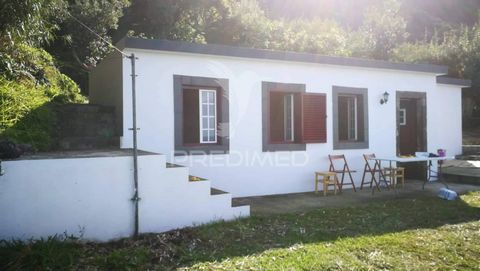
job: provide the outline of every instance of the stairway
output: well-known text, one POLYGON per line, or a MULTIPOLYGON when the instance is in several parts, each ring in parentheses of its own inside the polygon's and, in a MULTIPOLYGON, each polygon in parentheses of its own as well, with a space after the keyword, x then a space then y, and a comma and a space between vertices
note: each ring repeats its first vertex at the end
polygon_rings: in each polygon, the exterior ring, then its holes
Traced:
POLYGON ((115 123, 114 107, 88 104, 67 104, 54 107, 57 114, 56 136, 55 143, 53 147, 57 150, 75 150, 119 148, 119 138, 115 123))
POLYGON ((209 223, 220 220, 231 220, 250 215, 250 206, 246 205, 238 206, 232 206, 232 194, 213 188, 210 180, 190 175, 189 168, 165 162, 167 156, 158 154, 157 155, 143 156, 139 161, 140 169, 139 174, 140 186, 139 190, 142 200, 140 201, 142 222, 140 232, 162 232, 178 228, 209 223))

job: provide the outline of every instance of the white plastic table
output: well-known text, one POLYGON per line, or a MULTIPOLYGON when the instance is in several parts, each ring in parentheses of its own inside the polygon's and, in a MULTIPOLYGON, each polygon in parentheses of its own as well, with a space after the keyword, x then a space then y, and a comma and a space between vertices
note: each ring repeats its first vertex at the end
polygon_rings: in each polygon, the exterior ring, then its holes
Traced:
POLYGON ((382 161, 389 162, 389 166, 392 167, 392 162, 399 163, 422 162, 426 162, 427 164, 425 179, 422 186, 424 190, 425 184, 429 182, 432 176, 432 173, 436 173, 436 177, 437 177, 439 182, 440 182, 448 189, 448 185, 442 181, 441 174, 441 163, 438 161, 452 160, 456 158, 447 156, 443 157, 409 157, 387 156, 381 156, 377 157, 368 159, 373 160, 379 161, 380 167, 382 161), (438 163, 438 168, 437 172, 432 170, 432 162, 435 161, 438 163))

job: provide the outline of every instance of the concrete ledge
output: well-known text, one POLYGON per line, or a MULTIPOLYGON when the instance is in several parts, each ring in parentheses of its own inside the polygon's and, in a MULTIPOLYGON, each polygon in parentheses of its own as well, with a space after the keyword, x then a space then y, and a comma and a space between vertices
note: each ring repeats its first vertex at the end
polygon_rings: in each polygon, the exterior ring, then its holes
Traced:
MULTIPOLYGON (((94 150, 65 151, 42 152, 33 154, 27 154, 15 159, 6 159, 3 161, 13 161, 32 160, 61 159, 84 158, 106 157, 110 157, 133 156, 133 149, 96 149, 94 150)), ((150 155, 159 155, 156 153, 139 150, 138 153, 139 156, 150 155)))

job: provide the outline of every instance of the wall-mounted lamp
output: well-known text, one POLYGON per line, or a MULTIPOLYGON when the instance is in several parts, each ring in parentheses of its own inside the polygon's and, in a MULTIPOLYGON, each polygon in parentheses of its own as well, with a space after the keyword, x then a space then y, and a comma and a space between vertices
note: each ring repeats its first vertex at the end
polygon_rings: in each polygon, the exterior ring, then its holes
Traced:
POLYGON ((386 90, 383 94, 383 98, 380 100, 380 104, 386 104, 388 102, 389 94, 386 90))

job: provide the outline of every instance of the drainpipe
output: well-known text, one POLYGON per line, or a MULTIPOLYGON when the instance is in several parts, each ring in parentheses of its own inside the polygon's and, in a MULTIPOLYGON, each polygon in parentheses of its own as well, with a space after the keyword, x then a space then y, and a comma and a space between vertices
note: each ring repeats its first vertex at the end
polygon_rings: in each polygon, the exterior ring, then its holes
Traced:
POLYGON ((136 56, 132 53, 130 56, 126 56, 131 60, 132 94, 132 128, 130 129, 133 133, 133 161, 134 183, 134 194, 131 200, 134 202, 134 207, 135 211, 134 218, 134 237, 137 237, 139 233, 139 208, 138 203, 140 199, 138 195, 138 159, 137 136, 137 132, 138 130, 136 120, 136 83, 135 64, 136 56))

